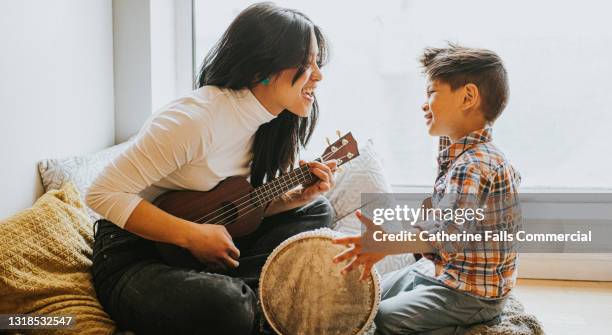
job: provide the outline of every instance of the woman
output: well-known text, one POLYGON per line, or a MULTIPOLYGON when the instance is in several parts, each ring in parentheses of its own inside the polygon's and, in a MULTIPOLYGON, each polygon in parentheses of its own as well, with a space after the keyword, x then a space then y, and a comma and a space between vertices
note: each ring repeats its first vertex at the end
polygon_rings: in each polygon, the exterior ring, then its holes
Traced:
POLYGON ((315 184, 288 193, 267 205, 264 221, 256 232, 235 245, 224 226, 194 223, 173 216, 153 206, 150 201, 168 189, 210 190, 225 178, 236 175, 250 176, 251 184, 257 186, 294 167, 300 147, 308 142, 316 122, 318 110, 314 91, 322 76, 320 69, 326 58, 326 44, 320 29, 300 12, 263 3, 251 6, 239 14, 204 61, 199 77, 200 88, 164 107, 146 123, 128 148, 108 166, 89 189, 86 200, 89 206, 108 219, 96 222, 93 268, 94 283, 99 300, 119 327, 141 334, 246 334, 258 332, 261 318, 257 308, 256 286, 263 261, 273 248, 292 235, 308 230, 328 226, 332 219, 332 209, 320 194, 332 188, 335 163, 307 163, 312 173, 320 179, 315 184), (189 249, 194 256, 212 268, 225 268, 222 274, 168 266, 161 261, 152 241, 166 242, 189 249))

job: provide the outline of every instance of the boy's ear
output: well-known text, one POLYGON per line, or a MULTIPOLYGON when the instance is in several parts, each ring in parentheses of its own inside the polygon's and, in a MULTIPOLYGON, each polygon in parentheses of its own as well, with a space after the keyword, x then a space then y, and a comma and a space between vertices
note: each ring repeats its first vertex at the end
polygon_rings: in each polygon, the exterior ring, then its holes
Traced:
POLYGON ((473 108, 478 106, 480 98, 479 93, 478 87, 474 84, 473 83, 469 83, 464 86, 464 94, 463 109, 467 111, 473 109, 473 108))

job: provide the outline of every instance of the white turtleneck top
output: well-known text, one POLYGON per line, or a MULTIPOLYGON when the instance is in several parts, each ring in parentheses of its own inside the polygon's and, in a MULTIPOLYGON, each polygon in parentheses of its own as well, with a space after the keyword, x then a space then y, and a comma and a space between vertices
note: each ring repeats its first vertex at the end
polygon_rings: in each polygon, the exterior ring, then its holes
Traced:
POLYGON ((238 91, 210 86, 204 86, 166 105, 150 117, 125 150, 110 163, 96 179, 87 192, 86 199, 88 206, 110 221, 123 228, 132 212, 142 199, 151 201, 161 194, 169 190, 184 189, 202 191, 210 190, 225 178, 237 175, 246 176, 250 175, 250 165, 252 158, 251 147, 255 133, 259 126, 272 120, 274 116, 265 109, 248 88, 238 91))

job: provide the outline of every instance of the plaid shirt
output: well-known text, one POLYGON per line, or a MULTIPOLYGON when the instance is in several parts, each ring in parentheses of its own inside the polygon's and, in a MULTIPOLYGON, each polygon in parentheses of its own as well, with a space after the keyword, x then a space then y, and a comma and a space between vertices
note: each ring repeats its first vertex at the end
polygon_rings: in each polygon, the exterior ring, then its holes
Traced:
MULTIPOLYGON (((469 221, 459 224, 451 220, 430 220, 419 225, 421 229, 433 233, 444 231, 451 234, 465 231, 469 233, 481 233, 485 230, 496 231, 511 231, 516 228, 520 215, 517 192, 520 181, 520 175, 506 159, 499 149, 492 144, 492 130, 488 128, 474 131, 453 144, 447 137, 440 137, 439 168, 432 197, 433 208, 484 208, 485 218, 479 222, 469 221)), ((509 242, 488 240, 481 242, 430 242, 438 252, 433 259, 436 266, 436 279, 447 286, 478 297, 494 299, 506 296, 515 284, 517 256, 516 250, 509 242)))

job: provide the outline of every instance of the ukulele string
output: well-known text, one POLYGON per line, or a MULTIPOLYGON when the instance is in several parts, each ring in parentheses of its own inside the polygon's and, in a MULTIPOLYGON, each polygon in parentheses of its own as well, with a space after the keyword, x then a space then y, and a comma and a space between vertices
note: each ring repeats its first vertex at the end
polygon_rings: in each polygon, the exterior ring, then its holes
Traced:
MULTIPOLYGON (((258 208, 254 208, 250 210, 245 213, 242 214, 237 216, 235 220, 239 219, 239 218, 249 214, 250 213, 257 209, 258 208)), ((342 157, 339 159, 343 159, 348 156, 346 156, 346 155, 342 157)), ((225 226, 230 223, 232 222, 229 222, 222 225, 225 226)))
MULTIPOLYGON (((246 208, 248 208, 251 203, 250 198, 253 192, 249 192, 249 193, 233 201, 237 202, 245 198, 249 198, 235 205, 228 204, 216 210, 201 217, 193 222, 199 223, 210 222, 216 224, 214 221, 222 221, 228 218, 228 213, 230 218, 235 212, 239 213, 246 208), (206 218, 223 210, 225 211, 209 219, 206 218), (203 222, 201 220, 203 219, 207 219, 203 222), (220 218, 220 220, 216 220, 220 218)), ((319 157, 322 161, 324 161, 336 152, 330 152, 326 155, 319 157)), ((308 181, 305 176, 303 181, 299 181, 300 177, 296 176, 299 182, 304 182, 308 181)), ((339 159, 343 159, 349 155, 347 154, 339 159)), ((347 144, 342 144, 339 149, 340 149, 347 144)), ((299 168, 306 167, 308 166, 306 164, 299 168)), ((252 211, 246 213, 239 216, 238 217, 245 215, 252 211)), ((311 179, 311 174, 307 178, 311 179)), ((291 177, 292 180, 295 177, 291 177)))
MULTIPOLYGON (((258 208, 256 207, 242 214, 238 215, 235 219, 236 220, 256 210, 258 208)), ((225 226, 232 222, 228 222, 224 224, 222 225, 225 226)), ((343 159, 348 156, 344 155, 346 156, 344 156, 339 159, 343 159)), ((239 211, 240 210, 236 211, 239 212, 239 211)), ((243 207, 242 209, 244 209, 243 207)), ((225 219, 224 217, 223 219, 225 219)), ((216 222, 215 224, 217 224, 216 222)))
MULTIPOLYGON (((234 207, 236 212, 240 213, 239 212, 250 205, 250 197, 252 195, 253 191, 252 191, 238 199, 234 200, 235 203, 245 198, 249 197, 249 198, 234 206, 232 204, 228 204, 216 210, 201 217, 193 222, 200 223, 204 223, 200 221, 220 211, 225 211, 211 218, 204 221, 205 222, 209 222, 217 224, 213 222, 221 216, 223 220, 227 218, 226 214, 233 215, 234 207)), ((320 161, 324 161, 336 152, 335 151, 319 157, 320 161)), ((343 144, 338 148, 340 149, 348 144, 343 144)), ((300 169, 303 167, 307 167, 307 165, 303 165, 300 169)), ((347 156, 339 158, 343 159, 347 156)), ((292 180, 295 177, 291 177, 292 180)))
MULTIPOLYGON (((233 212, 238 212, 252 205, 252 197, 254 190, 235 200, 230 203, 223 206, 214 211, 203 216, 193 221, 197 223, 204 223, 206 222, 216 224, 214 221, 218 219, 224 220, 227 216, 226 214, 233 215, 232 211, 233 212)), ((302 174, 306 171, 301 170, 305 167, 303 165, 297 169, 300 169, 302 174)), ((292 182, 296 176, 299 180, 299 175, 289 178, 292 182)), ((259 197, 261 195, 255 195, 259 197)), ((259 205, 254 207, 260 207, 259 205)))
MULTIPOLYGON (((225 210, 226 211, 210 219, 208 219, 204 222, 212 222, 216 219, 223 216, 222 220, 226 219, 225 213, 233 212, 235 206, 235 211, 239 213, 239 211, 250 205, 250 199, 247 199, 242 202, 234 206, 231 204, 226 205, 213 212, 207 214, 201 217, 193 222, 202 223, 201 220, 212 215, 221 210, 225 210), (246 206, 242 206, 246 204, 246 206)), ((337 151, 335 150, 325 155, 318 158, 321 162, 323 162, 337 151)), ((250 192, 242 197, 233 201, 235 203, 245 198, 250 196, 256 190, 250 192)), ((338 150, 347 145, 348 143, 341 145, 338 150)), ((300 176, 294 176, 299 178, 296 180, 300 182, 304 182, 307 180, 301 181, 299 180, 300 176)), ((341 158, 339 159, 344 159, 348 154, 341 158)), ((308 165, 303 165, 300 169, 307 166, 308 165)), ((229 213, 230 217, 234 213, 229 213)), ((310 178, 310 175, 307 177, 310 178)), ((289 178, 293 179, 294 177, 289 178)))
MULTIPOLYGON (((245 204, 249 205, 250 199, 247 199, 235 206, 228 204, 193 221, 197 223, 202 223, 201 220, 205 219, 210 216, 215 214, 220 211, 226 211, 218 215, 214 217, 205 221, 211 221, 221 216, 226 214, 231 211, 232 211, 232 207, 241 207, 245 204)), ((233 201, 233 203, 239 202, 245 198, 250 197, 252 193, 256 191, 256 189, 233 201)), ((336 152, 337 150, 331 151, 327 154, 319 157, 320 161, 324 161, 336 152)), ((338 150, 349 144, 347 143, 341 145, 338 150)), ((238 211, 243 208, 237 208, 238 211)), ((300 169, 305 166, 304 164, 300 169)), ((291 177, 292 180, 295 177, 291 177)), ((290 173, 294 171, 288 172, 290 173)))

